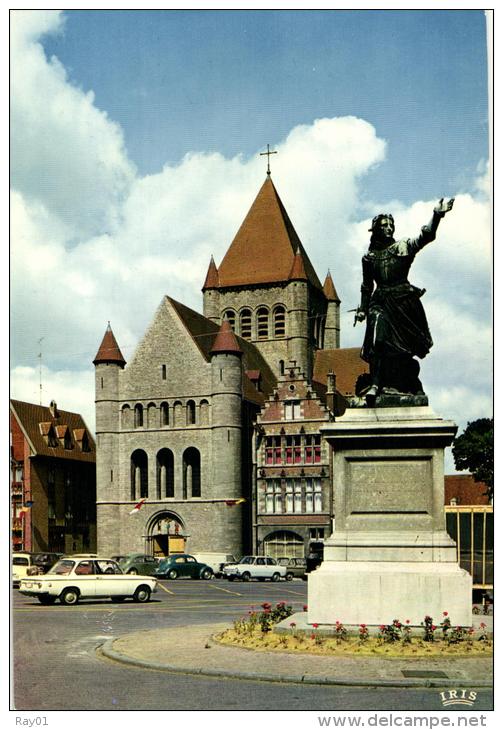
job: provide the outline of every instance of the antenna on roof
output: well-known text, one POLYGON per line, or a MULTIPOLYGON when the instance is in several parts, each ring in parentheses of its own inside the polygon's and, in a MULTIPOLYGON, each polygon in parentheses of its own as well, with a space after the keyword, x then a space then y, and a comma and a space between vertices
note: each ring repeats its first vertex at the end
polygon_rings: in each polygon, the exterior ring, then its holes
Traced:
POLYGON ((39 385, 40 401, 40 405, 42 405, 42 346, 41 344, 44 338, 45 337, 41 337, 38 341, 38 342, 40 346, 40 351, 38 355, 39 361, 39 385))
POLYGON ((268 143, 267 146, 267 151, 259 154, 262 156, 267 155, 267 174, 269 177, 271 173, 270 168, 270 155, 275 154, 277 154, 277 151, 270 151, 270 148, 268 143))

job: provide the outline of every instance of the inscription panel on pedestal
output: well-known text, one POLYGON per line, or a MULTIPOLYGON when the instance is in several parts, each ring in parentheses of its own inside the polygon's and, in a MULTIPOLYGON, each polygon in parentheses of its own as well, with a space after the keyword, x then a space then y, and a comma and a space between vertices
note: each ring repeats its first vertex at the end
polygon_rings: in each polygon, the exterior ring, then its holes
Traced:
POLYGON ((433 485, 431 459, 389 459, 373 457, 369 459, 346 459, 346 500, 347 514, 364 514, 409 513, 420 514, 431 513, 433 485))

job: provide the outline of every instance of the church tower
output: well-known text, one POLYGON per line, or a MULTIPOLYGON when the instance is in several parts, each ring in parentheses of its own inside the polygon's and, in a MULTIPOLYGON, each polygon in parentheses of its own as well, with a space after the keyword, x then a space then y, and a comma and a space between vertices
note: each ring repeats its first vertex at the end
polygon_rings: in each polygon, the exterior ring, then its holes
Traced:
MULTIPOLYGON (((217 323, 227 320, 234 332, 257 347, 268 362, 276 376, 282 375, 293 360, 307 379, 312 376, 315 352, 323 346, 327 316, 333 321, 332 328, 336 327, 339 301, 326 294, 268 173, 264 183, 218 268, 212 258, 203 288, 204 316, 217 323)), ((337 341, 335 330, 330 336, 330 343, 337 341)))

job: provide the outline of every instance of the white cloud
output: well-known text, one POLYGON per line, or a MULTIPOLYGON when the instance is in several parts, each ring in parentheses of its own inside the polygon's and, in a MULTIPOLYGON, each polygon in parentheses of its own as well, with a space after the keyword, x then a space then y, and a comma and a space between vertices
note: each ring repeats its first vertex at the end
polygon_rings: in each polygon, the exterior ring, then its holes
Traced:
MULTIPOLYGON (((92 96, 71 85, 58 60, 46 60, 37 33, 58 31, 63 27, 60 14, 50 11, 38 17, 16 12, 12 91, 12 163, 14 188, 11 210, 13 396, 38 402, 38 340, 43 336, 44 402, 54 397, 63 409, 82 411, 91 426, 94 396, 92 361, 109 320, 127 360, 165 293, 201 310, 201 290, 211 253, 219 264, 264 179, 264 161, 257 156, 226 159, 218 154, 189 154, 176 166, 167 165, 157 174, 139 178, 126 154, 121 129, 95 106, 92 96)), ((329 267, 342 303, 342 346, 361 345, 363 326, 352 328, 353 316, 345 311, 358 305, 362 256, 368 246, 370 218, 381 209, 394 212, 398 236, 414 236, 428 220, 435 201, 420 201, 407 208, 398 201, 367 201, 363 196, 365 175, 376 165, 385 164, 386 144, 367 121, 351 117, 318 120, 297 127, 275 145, 273 180, 322 281, 329 267)), ((413 265, 410 281, 428 290, 423 301, 436 343, 422 368, 422 380, 437 413, 460 420, 488 415, 491 399, 490 275, 491 271, 490 214, 487 199, 487 170, 480 169, 474 182, 474 195, 458 195, 453 212, 441 223, 437 241, 420 253, 413 265)))

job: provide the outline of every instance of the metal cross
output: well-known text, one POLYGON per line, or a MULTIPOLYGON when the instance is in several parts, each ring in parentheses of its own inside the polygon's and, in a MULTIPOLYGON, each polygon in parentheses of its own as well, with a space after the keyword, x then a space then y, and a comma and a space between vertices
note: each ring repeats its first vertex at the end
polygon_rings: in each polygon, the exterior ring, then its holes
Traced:
POLYGON ((267 166, 267 175, 271 175, 270 166, 270 155, 275 154, 277 154, 277 151, 270 151, 269 144, 267 144, 267 152, 260 153, 260 156, 267 155, 268 159, 267 166))

